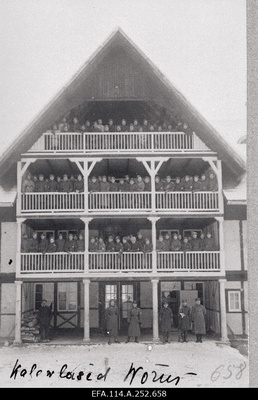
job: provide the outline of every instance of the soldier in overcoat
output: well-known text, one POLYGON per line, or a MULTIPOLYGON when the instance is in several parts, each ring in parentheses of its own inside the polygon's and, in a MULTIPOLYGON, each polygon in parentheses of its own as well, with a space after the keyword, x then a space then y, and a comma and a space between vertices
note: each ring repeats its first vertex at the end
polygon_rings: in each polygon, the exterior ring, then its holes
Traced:
POLYGON ((171 308, 168 307, 168 303, 166 302, 164 302, 160 314, 160 328, 163 335, 163 341, 164 343, 168 342, 169 344, 169 336, 171 329, 171 328, 173 321, 173 316, 171 308))
POLYGON ((109 336, 109 339, 108 344, 112 344, 112 340, 115 342, 119 343, 117 336, 118 336, 118 310, 114 300, 112 299, 111 299, 108 306, 105 311, 106 324, 107 332, 109 336))
POLYGON ((194 332, 196 336, 196 342, 198 343, 202 343, 202 337, 205 333, 206 335, 206 330, 205 321, 206 311, 205 307, 201 304, 201 300, 202 299, 198 298, 195 300, 196 304, 192 307, 192 319, 194 332))
POLYGON ((182 300, 182 302, 179 308, 178 323, 178 341, 179 343, 182 339, 182 342, 188 342, 187 338, 188 330, 190 330, 191 313, 191 309, 190 308, 187 304, 187 300, 182 300))
POLYGON ((134 300, 132 308, 129 313, 128 320, 129 320, 128 335, 126 343, 128 343, 129 342, 131 337, 133 337, 135 338, 135 342, 138 343, 139 341, 138 339, 141 333, 140 328, 142 322, 141 317, 142 319, 142 314, 140 308, 137 307, 137 302, 135 301, 134 300))

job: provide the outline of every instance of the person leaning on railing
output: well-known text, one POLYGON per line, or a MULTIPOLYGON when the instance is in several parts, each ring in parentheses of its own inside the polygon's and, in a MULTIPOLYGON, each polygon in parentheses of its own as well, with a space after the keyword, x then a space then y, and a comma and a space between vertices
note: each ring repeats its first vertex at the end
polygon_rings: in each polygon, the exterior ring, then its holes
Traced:
POLYGON ((162 235, 159 235, 159 237, 157 241, 156 242, 156 251, 158 252, 162 252, 166 251, 165 248, 166 248, 165 245, 164 239, 162 235))
POLYGON ((30 192, 34 192, 35 190, 35 182, 33 181, 32 176, 30 172, 28 172, 25 179, 22 182, 22 191, 23 193, 30 192))

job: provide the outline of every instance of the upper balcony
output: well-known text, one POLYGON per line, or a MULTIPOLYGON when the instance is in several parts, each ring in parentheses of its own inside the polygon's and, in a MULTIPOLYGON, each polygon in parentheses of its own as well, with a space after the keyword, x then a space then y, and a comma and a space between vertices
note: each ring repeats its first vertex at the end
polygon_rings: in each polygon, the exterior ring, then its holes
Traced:
POLYGON ((190 154, 214 154, 195 133, 190 135, 183 132, 86 132, 81 133, 75 132, 56 133, 46 132, 41 136, 33 146, 29 149, 27 154, 31 154, 35 155, 42 154, 74 154, 96 154, 96 155, 117 153, 126 154, 157 154, 161 153, 190 154))

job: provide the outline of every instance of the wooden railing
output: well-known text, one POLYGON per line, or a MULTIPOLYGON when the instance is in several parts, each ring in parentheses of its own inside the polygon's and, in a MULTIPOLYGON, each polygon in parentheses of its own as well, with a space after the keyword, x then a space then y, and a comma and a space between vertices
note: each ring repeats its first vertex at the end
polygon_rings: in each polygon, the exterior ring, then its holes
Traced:
MULTIPOLYGON (((207 251, 194 252, 157 252, 157 264, 156 266, 157 272, 192 272, 205 273, 220 272, 220 251, 207 251)), ((151 272, 154 270, 153 259, 153 252, 125 252, 121 253, 115 252, 88 252, 88 272, 114 272, 118 271, 127 272, 151 272)), ((21 274, 53 273, 80 272, 85 272, 85 253, 78 253, 21 253, 20 268, 21 274)))
POLYGON ((61 133, 56 133, 46 132, 37 141, 28 151, 30 153, 67 153, 71 152, 84 153, 90 152, 94 153, 119 152, 129 153, 140 152, 164 152, 168 151, 185 152, 210 152, 210 150, 196 134, 188 135, 183 132, 100 132, 78 133, 69 132, 61 133))
MULTIPOLYGON (((84 193, 54 193, 46 192, 42 193, 34 192, 21 194, 21 213, 30 213, 34 214, 43 213, 56 213, 79 212, 97 212, 106 211, 121 212, 139 211, 148 212, 152 210, 153 201, 151 192, 93 192, 88 194, 88 210, 85 210, 84 193)), ((155 192, 155 210, 158 212, 187 212, 219 212, 219 197, 218 192, 155 192)))
POLYGON ((201 272, 216 272, 220 271, 220 251, 207 251, 194 252, 158 252, 157 257, 157 271, 165 271, 172 272, 170 271, 192 272, 196 271, 201 272))

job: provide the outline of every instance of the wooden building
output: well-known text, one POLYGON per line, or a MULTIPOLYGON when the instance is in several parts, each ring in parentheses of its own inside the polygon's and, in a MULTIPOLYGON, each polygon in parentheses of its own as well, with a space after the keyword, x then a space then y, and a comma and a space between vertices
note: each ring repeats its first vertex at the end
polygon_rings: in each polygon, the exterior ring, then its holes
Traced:
POLYGON ((0 332, 1 337, 14 337, 16 342, 21 342, 21 318, 36 311, 43 297, 53 304, 52 325, 57 336, 60 329, 73 329, 82 333, 87 343, 96 332, 105 332, 104 310, 111 298, 115 298, 119 309, 119 328, 121 333, 126 332, 128 303, 135 298, 141 308, 143 316, 142 331, 152 332, 153 341, 159 340, 158 317, 163 298, 168 299, 174 315, 174 328, 177 328, 177 312, 181 298, 187 298, 190 307, 199 296, 207 310, 207 331, 227 340, 230 335, 247 335, 247 312, 246 219, 246 200, 244 195, 246 167, 244 161, 136 46, 119 30, 109 38, 72 79, 39 114, 0 159, 1 209, 0 332), (135 130, 131 132, 52 132, 51 127, 65 118, 70 121, 75 115, 81 121, 103 119, 149 121, 153 121, 155 129, 151 131, 135 130), (57 238, 60 231, 63 235, 84 233, 85 250, 80 252, 43 253, 22 251, 21 244, 24 232, 30 238, 33 231, 57 238), (23 192, 22 185, 28 171, 33 175, 83 175, 85 189, 81 192, 23 192), (149 252, 127 252, 89 251, 89 237, 115 235, 124 236, 139 233, 151 240, 154 249, 149 252), (137 174, 150 177, 149 191, 111 192, 89 192, 88 183, 92 176, 113 175, 119 178, 129 175, 135 178, 137 174), (156 242, 160 234, 168 233, 170 238, 176 232, 183 237, 191 235, 193 231, 206 234, 211 232, 214 242, 214 249, 194 251, 157 251, 156 242), (200 191, 155 191, 156 174, 163 179, 169 174, 172 178, 212 173, 217 181, 217 189, 200 191), (172 128, 160 130, 155 125, 155 121, 171 121, 172 128))

